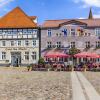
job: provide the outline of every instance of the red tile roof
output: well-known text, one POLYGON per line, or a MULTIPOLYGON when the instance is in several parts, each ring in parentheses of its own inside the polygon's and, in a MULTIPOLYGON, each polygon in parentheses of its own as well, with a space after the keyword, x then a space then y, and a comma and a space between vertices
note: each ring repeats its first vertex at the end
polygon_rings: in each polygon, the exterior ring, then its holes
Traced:
POLYGON ((76 19, 87 24, 88 27, 100 27, 100 19, 99 18, 95 19, 76 19))
POLYGON ((19 7, 17 7, 4 16, 0 18, 0 28, 33 28, 38 27, 36 26, 38 25, 31 20, 36 18, 36 16, 33 17, 33 16, 30 17, 25 14, 19 7))
POLYGON ((100 19, 64 19, 62 20, 47 20, 43 23, 42 27, 45 28, 58 27, 62 24, 65 23, 69 22, 70 21, 71 22, 72 20, 76 21, 74 20, 79 21, 81 21, 79 22, 85 24, 86 23, 88 27, 100 27, 100 19))
POLYGON ((38 16, 29 16, 31 20, 35 20, 37 17, 38 16))
POLYGON ((61 24, 69 20, 65 19, 61 19, 63 20, 47 20, 43 23, 42 27, 46 27, 44 28, 49 27, 57 27, 61 24))

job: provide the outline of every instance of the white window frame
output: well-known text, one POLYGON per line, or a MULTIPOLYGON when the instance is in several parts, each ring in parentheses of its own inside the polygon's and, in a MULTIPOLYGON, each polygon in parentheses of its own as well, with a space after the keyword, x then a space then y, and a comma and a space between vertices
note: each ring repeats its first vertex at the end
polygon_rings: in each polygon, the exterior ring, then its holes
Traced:
POLYGON ((56 47, 59 48, 61 47, 61 41, 57 42, 57 43, 56 47))
POLYGON ((5 60, 6 58, 6 52, 2 52, 2 60, 5 60))
POLYGON ((72 36, 76 36, 76 29, 75 28, 71 28, 71 37, 72 36), (72 34, 73 33, 75 33, 75 35, 72 34))
POLYGON ((37 33, 33 33, 33 37, 36 38, 37 38, 37 33))
POLYGON ((18 40, 17 42, 17 46, 21 46, 21 40, 18 40))
POLYGON ((53 30, 49 29, 47 31, 47 36, 50 37, 51 37, 52 33, 52 31, 53 30))
POLYGON ((96 41, 96 48, 100 48, 100 41, 96 41))
POLYGON ((71 42, 71 48, 75 48, 76 47, 76 43, 75 42, 71 42))
POLYGON ((29 52, 25 52, 25 58, 24 59, 28 61, 29 61, 29 52))
POLYGON ((86 44, 86 48, 90 48, 91 44, 90 41, 86 41, 85 44, 86 44))
POLYGON ((25 40, 25 46, 29 46, 29 40, 25 40))
POLYGON ((37 52, 33 51, 35 52, 32 52, 32 59, 35 60, 37 59, 37 52))
POLYGON ((95 28, 95 32, 96 36, 100 36, 100 28, 95 28))
POLYGON ((14 41, 12 39, 11 44, 11 46, 14 46, 14 41))
POLYGON ((33 46, 36 46, 36 40, 33 40, 33 46))
POLYGON ((6 41, 2 41, 2 46, 6 46, 6 41))
POLYGON ((47 48, 52 48, 52 43, 53 42, 49 41, 47 43, 47 48))

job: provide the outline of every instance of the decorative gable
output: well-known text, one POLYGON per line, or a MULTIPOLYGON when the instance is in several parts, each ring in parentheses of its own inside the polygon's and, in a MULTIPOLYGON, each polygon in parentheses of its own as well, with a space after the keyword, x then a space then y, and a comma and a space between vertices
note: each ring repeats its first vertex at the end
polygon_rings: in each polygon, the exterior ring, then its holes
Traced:
POLYGON ((60 25, 60 26, 65 25, 70 25, 68 24, 73 25, 87 25, 87 24, 80 21, 75 20, 71 20, 66 22, 65 22, 61 24, 60 25))

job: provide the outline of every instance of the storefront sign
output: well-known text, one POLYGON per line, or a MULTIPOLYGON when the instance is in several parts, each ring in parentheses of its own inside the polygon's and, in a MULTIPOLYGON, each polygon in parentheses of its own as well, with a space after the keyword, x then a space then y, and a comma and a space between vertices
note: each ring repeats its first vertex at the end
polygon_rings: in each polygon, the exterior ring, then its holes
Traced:
POLYGON ((7 48, 4 50, 16 50, 14 51, 19 50, 27 50, 27 48, 19 47, 21 48, 7 48))

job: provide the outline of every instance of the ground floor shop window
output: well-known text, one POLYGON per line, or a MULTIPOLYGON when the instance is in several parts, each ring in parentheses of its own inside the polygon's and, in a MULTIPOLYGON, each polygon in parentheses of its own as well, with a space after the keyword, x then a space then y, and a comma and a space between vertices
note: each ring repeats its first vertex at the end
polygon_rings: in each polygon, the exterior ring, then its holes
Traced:
POLYGON ((60 63, 61 62, 65 61, 64 60, 63 57, 59 58, 60 63))
POLYGON ((46 61, 51 61, 49 60, 51 59, 46 57, 46 61))

